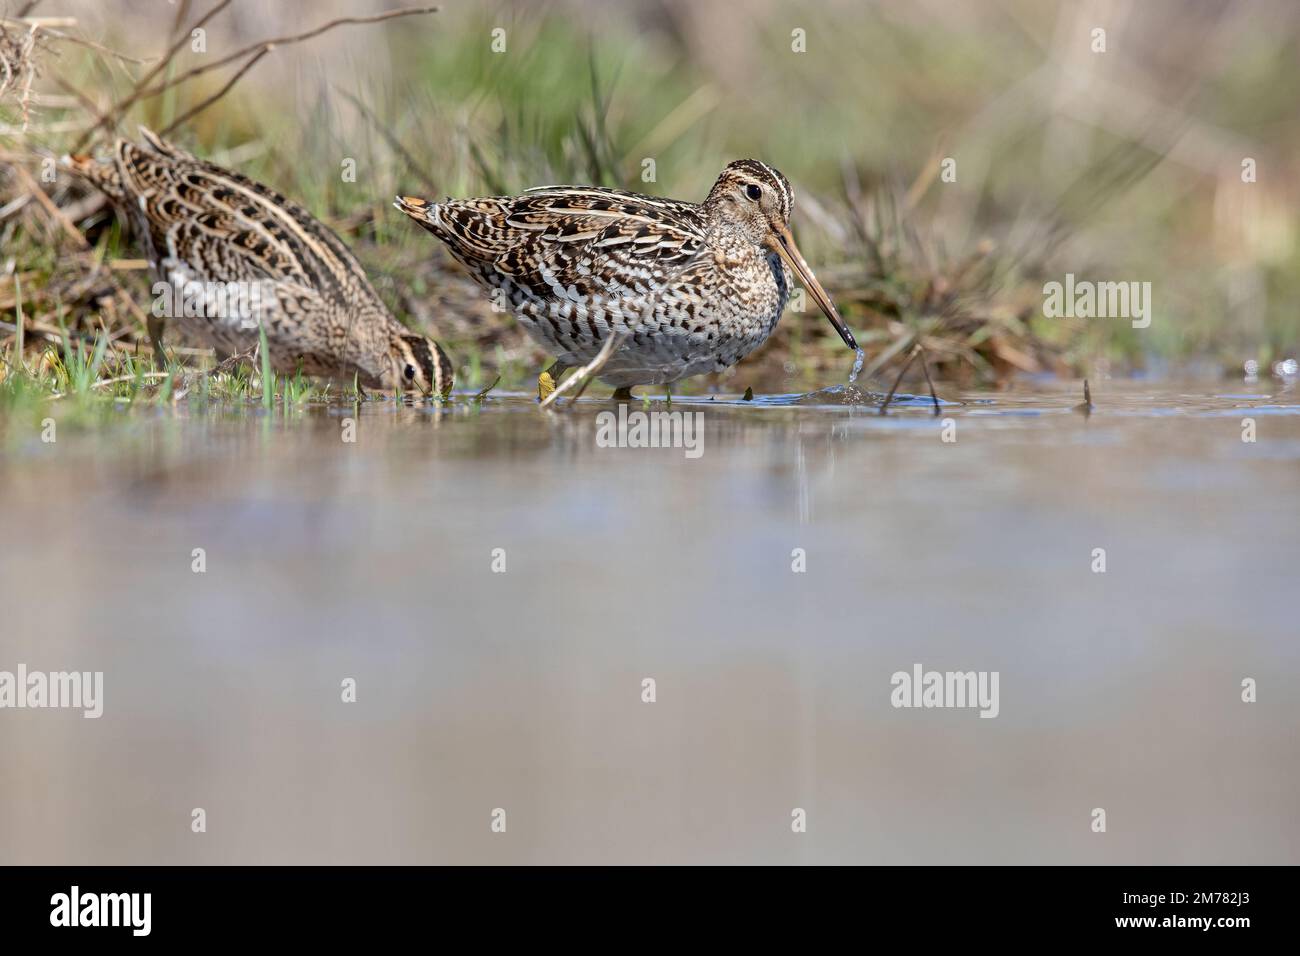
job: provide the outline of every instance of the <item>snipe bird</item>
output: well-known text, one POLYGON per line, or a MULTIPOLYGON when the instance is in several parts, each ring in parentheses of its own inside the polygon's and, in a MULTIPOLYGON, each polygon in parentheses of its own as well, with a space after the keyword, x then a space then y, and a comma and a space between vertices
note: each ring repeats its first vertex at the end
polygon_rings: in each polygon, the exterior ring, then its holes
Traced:
POLYGON ((793 270, 848 347, 857 350, 855 339, 799 251, 789 230, 793 193, 786 177, 764 162, 740 159, 727 165, 701 205, 600 187, 550 186, 528 190, 523 196, 434 201, 400 196, 394 205, 444 242, 480 284, 509 306, 524 328, 558 360, 538 381, 543 399, 566 368, 582 364, 616 389, 615 399, 630 397, 631 386, 668 384, 692 375, 725 370, 761 345, 773 331, 790 297, 793 270))
POLYGON ((182 294, 162 300, 187 306, 155 308, 147 323, 155 351, 165 366, 162 338, 168 318, 225 357, 248 353, 259 344, 259 326, 265 330, 271 362, 277 371, 354 381, 371 388, 448 395, 452 386, 454 368, 439 345, 400 324, 379 297, 356 258, 338 236, 303 208, 273 190, 238 173, 196 157, 142 128, 143 145, 119 139, 110 160, 101 163, 87 156, 68 157, 69 166, 99 188, 126 214, 158 280, 182 294))

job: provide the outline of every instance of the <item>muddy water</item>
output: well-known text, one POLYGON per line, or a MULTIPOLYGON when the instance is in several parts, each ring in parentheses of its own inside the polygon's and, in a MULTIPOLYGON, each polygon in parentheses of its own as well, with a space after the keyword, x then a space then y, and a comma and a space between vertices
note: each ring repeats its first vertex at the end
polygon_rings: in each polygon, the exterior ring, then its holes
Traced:
POLYGON ((0 710, 0 858, 5 862, 1026 862, 1293 863, 1300 859, 1300 618, 1297 609, 1300 401, 1281 385, 1106 383, 1094 389, 1091 418, 1074 411, 1078 390, 1049 385, 950 404, 936 420, 924 401, 906 402, 885 418, 844 404, 840 390, 753 402, 677 401, 673 410, 703 415, 698 450, 599 446, 601 401, 546 416, 521 396, 443 411, 381 404, 266 414, 257 409, 134 411, 115 429, 11 444, 0 463, 0 669, 103 671, 103 717, 65 710, 0 710), (892 674, 922 669, 998 672, 998 712, 891 706, 892 674), (1242 679, 1257 680, 1258 702, 1242 702, 1242 679), (806 810, 807 833, 791 833, 793 808, 806 810), (192 809, 205 810, 207 833, 191 832, 192 809), (1106 809, 1106 833, 1092 833, 1093 808, 1106 809), (506 833, 491 832, 494 809, 505 810, 506 833), (341 701, 345 679, 355 680, 356 702, 341 701), (1258 440, 1241 441, 1248 416, 1258 440))

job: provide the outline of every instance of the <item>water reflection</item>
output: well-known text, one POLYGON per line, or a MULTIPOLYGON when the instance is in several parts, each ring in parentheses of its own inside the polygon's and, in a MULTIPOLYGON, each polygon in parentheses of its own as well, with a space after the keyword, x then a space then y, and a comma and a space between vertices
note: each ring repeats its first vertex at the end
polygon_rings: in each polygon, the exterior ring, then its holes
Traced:
POLYGON ((0 794, 0 845, 11 862, 585 862, 1289 862, 1297 857, 1297 698, 1280 689, 1300 678, 1293 591, 1300 415, 1292 393, 1152 386, 1094 388, 1092 417, 1075 416, 1076 386, 950 398, 956 441, 944 442, 927 396, 883 416, 830 399, 790 402, 675 399, 673 407, 704 412, 704 451, 597 447, 597 400, 544 416, 526 396, 489 396, 480 407, 419 404, 130 413, 122 428, 71 435, 33 454, 5 453, 0 596, 6 609, 0 665, 105 671, 105 717, 93 722, 62 712, 0 711, 7 784, 0 794), (1001 672, 999 718, 891 708, 889 674, 914 665, 1001 672), (1114 833, 1098 840, 1087 827, 1092 807, 1106 806, 1114 833), (212 830, 204 840, 187 829, 192 807, 207 809, 212 830), (1241 703, 1240 680, 1260 678, 1261 702, 1241 703), (493 807, 510 813, 506 839, 488 831, 493 807), (791 838, 791 808, 808 810, 808 833, 791 838), (1241 418, 1258 418, 1258 441, 1242 443, 1241 418), (343 678, 357 680, 357 703, 340 702, 343 678), (656 679, 657 702, 641 703, 644 678, 656 679), (1097 547, 1107 550, 1106 574, 1089 568, 1097 547), (208 570, 192 573, 191 551, 202 547, 208 570))

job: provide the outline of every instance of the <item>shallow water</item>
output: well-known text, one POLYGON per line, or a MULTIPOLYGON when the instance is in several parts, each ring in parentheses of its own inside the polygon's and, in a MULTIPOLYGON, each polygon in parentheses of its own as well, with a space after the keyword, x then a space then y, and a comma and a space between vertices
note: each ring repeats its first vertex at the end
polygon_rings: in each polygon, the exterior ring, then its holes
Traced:
POLYGON ((844 403, 845 387, 799 397, 675 399, 672 410, 704 415, 698 458, 679 448, 598 447, 600 400, 545 415, 522 395, 444 410, 380 402, 343 408, 124 411, 121 427, 11 443, 0 462, 5 517, 0 528, 1 669, 104 671, 104 716, 88 721, 75 711, 0 710, 0 858, 5 862, 866 862, 1293 863, 1300 859, 1300 695, 1297 599, 1300 395, 1281 384, 1101 382, 1085 417, 1076 386, 1037 383, 1007 394, 952 395, 936 419, 927 396, 905 398, 886 416, 844 403), (999 672, 999 713, 891 707, 892 673, 924 669, 999 672), (1258 680, 1258 703, 1241 702, 1241 680, 1258 680), (794 807, 807 810, 807 833, 790 832, 794 807), (207 833, 191 833, 193 807, 205 808, 207 833), (507 832, 490 832, 493 809, 506 810, 507 832), (343 679, 356 679, 356 703, 340 701, 343 679), (1090 831, 1096 807, 1106 808, 1107 833, 1090 831), (656 702, 642 702, 643 679, 655 679, 656 702), (1256 442, 1241 441, 1245 417, 1255 419, 1256 442), (1093 573, 1095 548, 1105 548, 1106 573, 1093 573), (192 571, 194 548, 205 550, 205 573, 192 571))

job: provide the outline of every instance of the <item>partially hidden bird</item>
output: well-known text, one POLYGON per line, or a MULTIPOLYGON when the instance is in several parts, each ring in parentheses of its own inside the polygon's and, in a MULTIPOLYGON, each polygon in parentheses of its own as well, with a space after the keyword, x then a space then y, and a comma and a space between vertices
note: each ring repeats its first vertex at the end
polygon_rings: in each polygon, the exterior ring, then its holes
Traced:
POLYGON ((797 247, 789 228, 794 196, 787 177, 766 163, 750 159, 728 163, 701 204, 591 186, 545 186, 518 195, 432 202, 418 197, 398 197, 395 206, 445 243, 453 256, 557 361, 539 377, 539 397, 546 399, 565 370, 578 365, 615 388, 615 399, 628 399, 631 386, 669 384, 690 376, 722 371, 743 359, 771 335, 790 298, 795 273, 848 348, 858 349, 853 335, 797 247))
POLYGON ((268 187, 231 170, 199 158, 143 128, 141 145, 120 138, 105 162, 86 156, 67 157, 64 162, 102 191, 126 215, 158 281, 179 294, 158 296, 148 319, 148 331, 160 363, 166 365, 162 339, 168 320, 224 358, 253 352, 264 330, 271 364, 278 372, 352 381, 369 388, 448 396, 453 385, 453 366, 439 344, 399 323, 377 293, 354 254, 334 232, 299 205, 268 187))

